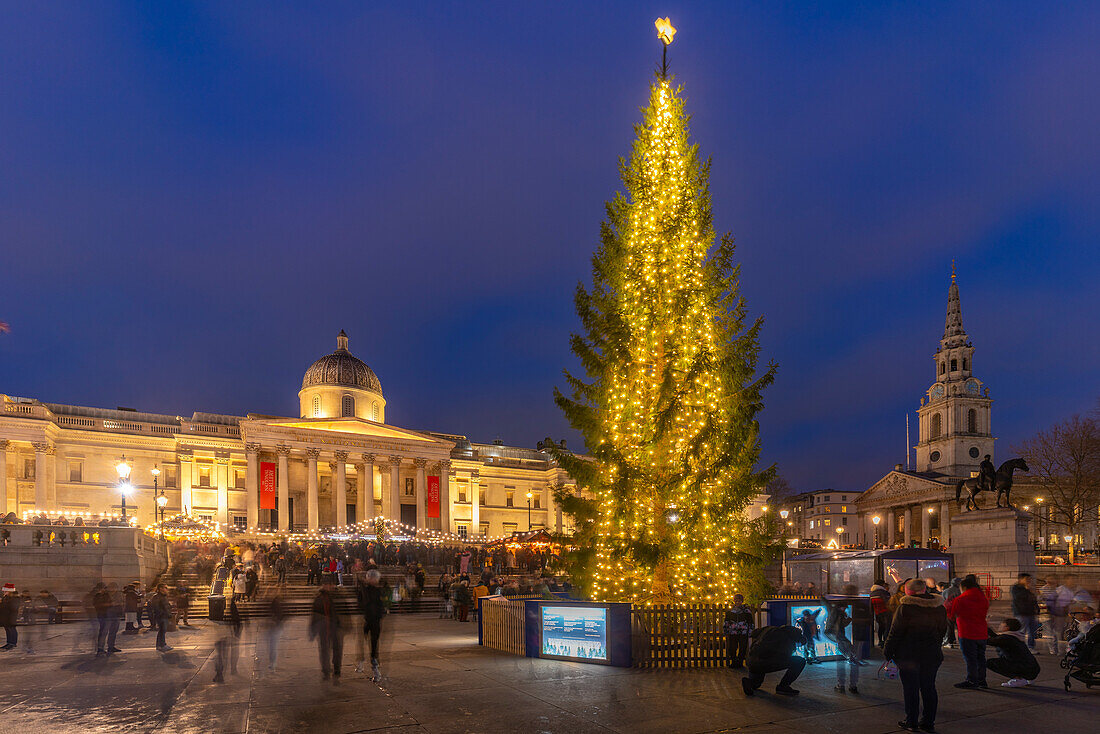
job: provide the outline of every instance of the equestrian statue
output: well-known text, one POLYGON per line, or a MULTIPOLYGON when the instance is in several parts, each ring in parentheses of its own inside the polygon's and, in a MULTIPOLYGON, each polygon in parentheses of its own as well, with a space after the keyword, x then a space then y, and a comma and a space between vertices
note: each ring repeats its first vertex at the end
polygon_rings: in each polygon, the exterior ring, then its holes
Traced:
POLYGON ((981 509, 976 500, 977 495, 984 491, 997 491, 996 508, 1002 507, 1001 500, 1003 494, 1005 507, 1013 507, 1010 501, 1010 493, 1013 482, 1013 472, 1018 469, 1025 472, 1030 471, 1027 464, 1023 458, 1014 458, 1006 461, 993 473, 990 455, 986 455, 981 465, 979 476, 959 481, 956 486, 956 501, 961 507, 964 501, 962 495, 964 488, 968 495, 965 499, 966 511, 981 509))

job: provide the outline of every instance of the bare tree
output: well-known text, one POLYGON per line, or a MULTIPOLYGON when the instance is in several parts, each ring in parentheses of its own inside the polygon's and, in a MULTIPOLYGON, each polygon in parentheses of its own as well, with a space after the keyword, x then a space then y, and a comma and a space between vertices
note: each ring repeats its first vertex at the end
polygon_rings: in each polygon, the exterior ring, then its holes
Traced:
POLYGON ((777 506, 791 499, 797 494, 797 490, 791 486, 785 478, 777 474, 767 483, 765 491, 769 496, 769 502, 773 505, 777 506))
MULTIPOLYGON (((1038 480, 1040 491, 1049 509, 1041 518, 1049 524, 1066 528, 1067 534, 1076 537, 1078 528, 1088 522, 1096 522, 1100 496, 1100 423, 1095 418, 1074 417, 1038 433, 1013 449, 1028 462, 1032 476, 1038 480)), ((1073 546, 1071 542, 1070 551, 1072 561, 1073 546)))

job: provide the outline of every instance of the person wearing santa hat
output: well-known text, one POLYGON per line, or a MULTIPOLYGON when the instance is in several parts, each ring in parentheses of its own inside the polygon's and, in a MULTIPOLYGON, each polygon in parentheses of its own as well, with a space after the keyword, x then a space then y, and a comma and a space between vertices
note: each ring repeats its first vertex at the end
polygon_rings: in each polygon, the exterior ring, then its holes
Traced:
POLYGON ((16 626, 19 613, 20 598, 17 594, 14 584, 9 582, 4 584, 0 601, 0 625, 4 628, 6 636, 6 645, 0 646, 1 650, 10 650, 17 646, 18 634, 16 626))

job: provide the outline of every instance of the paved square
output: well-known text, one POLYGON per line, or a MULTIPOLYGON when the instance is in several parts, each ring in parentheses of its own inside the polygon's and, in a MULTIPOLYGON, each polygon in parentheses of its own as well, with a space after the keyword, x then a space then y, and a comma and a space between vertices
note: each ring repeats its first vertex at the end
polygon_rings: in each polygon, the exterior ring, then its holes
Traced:
MULTIPOLYGON (((23 627, 19 650, 0 653, 0 732, 166 731, 171 732, 387 732, 443 734, 453 732, 713 732, 891 732, 901 715, 899 682, 873 680, 877 665, 865 666, 860 695, 833 692, 834 663, 809 667, 796 684, 803 694, 792 700, 771 695, 773 675, 754 699, 745 699, 737 675, 725 670, 647 671, 513 657, 477 647, 475 625, 437 619, 434 615, 393 615, 385 619, 381 685, 354 671, 357 644, 350 634, 345 645, 343 677, 338 685, 321 680, 316 646, 308 640, 305 618, 292 618, 285 629, 277 671, 268 672, 263 620, 248 623, 243 636, 237 673, 228 675, 224 684, 214 684, 214 644, 226 629, 210 621, 169 636, 175 650, 162 656, 153 649, 153 634, 120 635, 122 654, 95 659, 86 626, 76 623, 35 629, 42 637, 35 655, 25 653, 23 627)), ((1100 712, 1100 690, 1088 691, 1078 683, 1069 694, 1062 689, 1063 672, 1053 657, 1039 657, 1044 671, 1034 687, 1003 690, 993 674, 989 692, 963 692, 950 686, 962 678, 962 661, 957 651, 949 651, 940 676, 940 732, 1094 731, 1100 712)))

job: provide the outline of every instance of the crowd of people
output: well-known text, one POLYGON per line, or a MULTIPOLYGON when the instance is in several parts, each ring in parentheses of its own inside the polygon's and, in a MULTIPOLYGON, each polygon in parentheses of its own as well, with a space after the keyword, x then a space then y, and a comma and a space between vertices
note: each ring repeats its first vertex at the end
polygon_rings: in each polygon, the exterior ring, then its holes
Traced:
POLYGON ((918 578, 902 580, 891 591, 882 579, 874 582, 867 605, 852 586, 845 588, 842 597, 822 601, 827 610, 823 627, 815 614, 807 609, 794 624, 753 629, 756 610, 739 597, 724 618, 731 667, 748 669, 741 683, 746 696, 754 695, 769 673, 783 672, 774 692, 791 697, 799 693, 792 685, 807 665, 817 663, 814 648, 822 633, 839 654, 835 691, 858 694, 859 668, 866 664, 871 641, 876 637, 884 660, 882 672, 901 678, 905 717, 897 723, 903 730, 933 732, 938 706, 936 678, 944 658, 942 649, 958 645, 966 665, 966 678, 953 685, 960 690, 988 689, 987 671, 1004 677, 1003 688, 1026 687, 1039 676, 1040 602, 1046 608, 1050 622, 1048 649, 1051 655, 1074 653, 1098 622, 1093 596, 1070 574, 1060 580, 1048 577, 1039 590, 1030 574, 1023 573, 1012 588, 1012 616, 990 621, 988 597, 973 574, 944 583, 918 578), (987 657, 989 649, 997 651, 995 656, 987 657))

